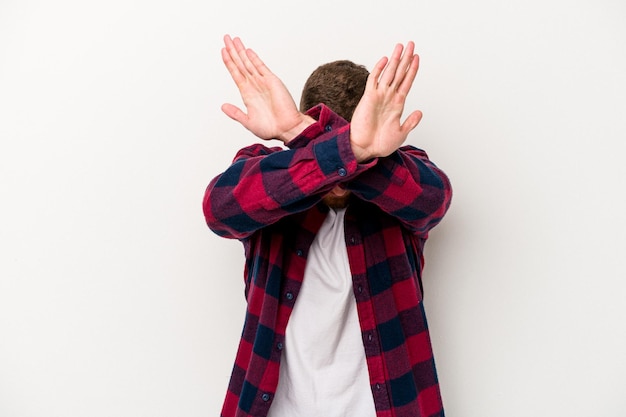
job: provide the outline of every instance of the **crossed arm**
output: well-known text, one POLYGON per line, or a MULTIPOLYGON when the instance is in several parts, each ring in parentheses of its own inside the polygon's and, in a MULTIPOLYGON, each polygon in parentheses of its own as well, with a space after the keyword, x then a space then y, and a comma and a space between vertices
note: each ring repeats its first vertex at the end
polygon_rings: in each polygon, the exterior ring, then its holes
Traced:
POLYGON ((425 234, 442 218, 449 205, 451 191, 447 176, 430 162, 423 151, 410 146, 400 147, 410 132, 420 121, 422 112, 414 111, 401 123, 405 100, 417 72, 418 58, 413 52, 413 44, 396 46, 390 59, 381 58, 369 76, 364 94, 348 124, 323 105, 304 114, 299 112, 291 96, 281 81, 265 65, 253 51, 245 48, 239 39, 226 36, 222 57, 241 94, 247 113, 232 104, 224 104, 221 110, 263 140, 278 139, 291 149, 254 145, 239 152, 230 168, 212 180, 207 189, 203 205, 206 220, 213 231, 222 236, 241 239, 291 213, 304 210, 319 202, 324 195, 340 183, 360 198, 372 202, 396 218, 416 234, 425 234))

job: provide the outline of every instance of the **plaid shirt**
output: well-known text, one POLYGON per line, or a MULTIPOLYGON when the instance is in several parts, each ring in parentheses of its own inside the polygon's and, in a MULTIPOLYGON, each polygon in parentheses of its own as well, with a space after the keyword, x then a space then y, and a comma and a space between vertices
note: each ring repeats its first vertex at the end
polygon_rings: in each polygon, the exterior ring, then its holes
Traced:
POLYGON ((431 344, 422 301, 421 273, 423 266, 423 249, 429 230, 441 220, 450 204, 451 188, 446 175, 430 162, 425 152, 410 146, 404 146, 389 156, 362 163, 357 162, 350 148, 350 125, 324 105, 318 105, 307 113, 318 120, 289 143, 287 149, 256 144, 239 151, 232 165, 209 183, 203 203, 204 213, 209 227, 220 236, 239 239, 244 245, 246 260, 244 271, 247 311, 243 331, 222 412, 222 417, 266 416, 276 392, 282 349, 290 349, 284 343, 287 323, 301 287, 309 249, 329 209, 321 201, 322 197, 340 182, 353 193, 345 218, 345 236, 356 302, 377 417, 432 417, 444 415, 431 344))

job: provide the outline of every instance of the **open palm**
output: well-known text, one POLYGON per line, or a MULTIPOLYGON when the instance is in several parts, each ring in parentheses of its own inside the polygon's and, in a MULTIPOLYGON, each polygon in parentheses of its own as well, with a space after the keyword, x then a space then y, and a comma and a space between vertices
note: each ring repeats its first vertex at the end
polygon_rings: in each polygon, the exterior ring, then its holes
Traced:
POLYGON ((421 119, 422 115, 421 111, 413 111, 403 123, 401 119, 406 98, 417 73, 419 65, 419 58, 414 52, 414 42, 409 42, 405 49, 401 44, 397 44, 390 59, 382 58, 375 66, 368 78, 364 94, 356 108, 351 123, 351 144, 357 160, 362 161, 376 157, 382 157, 387 156, 399 148, 406 139, 410 131, 416 127, 421 119))
POLYGON ((227 68, 239 90, 247 113, 235 105, 228 103, 222 105, 223 112, 230 117, 240 123, 258 137, 262 139, 279 139, 285 141, 290 139, 302 130, 301 126, 305 116, 299 112, 291 95, 281 80, 273 74, 253 50, 245 48, 240 38, 231 39, 227 34, 224 38, 225 46, 222 50, 222 58, 227 68))

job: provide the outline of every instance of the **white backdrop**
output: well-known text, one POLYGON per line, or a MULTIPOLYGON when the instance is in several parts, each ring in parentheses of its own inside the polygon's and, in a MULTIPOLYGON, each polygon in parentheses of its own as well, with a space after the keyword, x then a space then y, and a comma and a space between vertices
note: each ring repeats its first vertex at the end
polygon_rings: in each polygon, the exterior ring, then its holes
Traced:
POLYGON ((626 416, 626 239, 623 143, 626 138, 626 4, 619 0, 422 1, 298 2, 282 0, 229 2, 117 0, 103 2, 0 0, 0 417, 61 417, 218 416, 244 318, 241 244, 216 237, 205 226, 200 204, 208 181, 227 166, 235 151, 255 140, 218 109, 224 101, 241 102, 219 56, 223 34, 240 35, 286 83, 297 100, 305 79, 318 64, 345 57, 370 67, 399 41, 415 40, 422 64, 406 110, 421 109, 425 117, 408 141, 423 148, 450 175, 455 193, 450 213, 432 233, 426 252, 425 299, 446 410, 449 417, 626 416))

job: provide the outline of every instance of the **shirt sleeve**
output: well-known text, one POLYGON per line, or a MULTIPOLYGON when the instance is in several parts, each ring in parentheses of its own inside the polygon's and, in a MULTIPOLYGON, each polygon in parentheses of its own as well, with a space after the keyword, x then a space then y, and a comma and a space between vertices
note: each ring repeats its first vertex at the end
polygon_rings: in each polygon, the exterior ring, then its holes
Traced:
POLYGON ((307 113, 318 120, 289 143, 291 150, 255 144, 239 151, 230 167, 212 180, 206 190, 203 202, 203 209, 206 221, 211 230, 222 237, 242 239, 288 215, 308 209, 320 201, 322 197, 336 185, 352 179, 376 163, 362 164, 357 162, 350 147, 349 124, 326 107, 321 105, 312 109, 307 113))
POLYGON ((409 231, 426 238, 429 230, 439 223, 449 208, 452 195, 451 183, 445 173, 430 161, 425 151, 411 146, 403 146, 389 156, 376 159, 375 165, 348 183, 346 188, 354 193, 358 198, 371 202, 400 221, 409 231))

